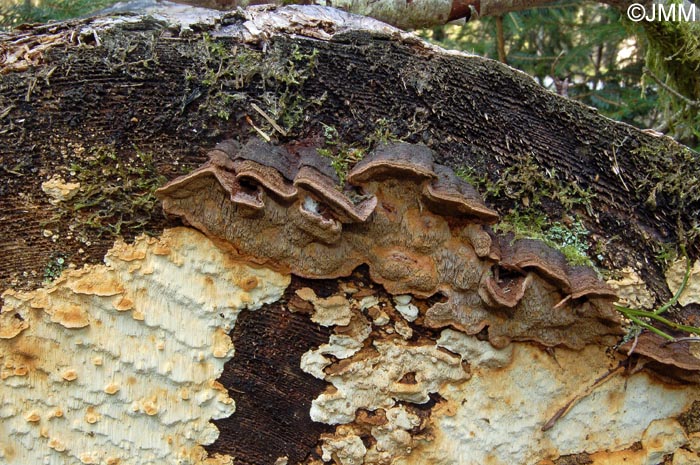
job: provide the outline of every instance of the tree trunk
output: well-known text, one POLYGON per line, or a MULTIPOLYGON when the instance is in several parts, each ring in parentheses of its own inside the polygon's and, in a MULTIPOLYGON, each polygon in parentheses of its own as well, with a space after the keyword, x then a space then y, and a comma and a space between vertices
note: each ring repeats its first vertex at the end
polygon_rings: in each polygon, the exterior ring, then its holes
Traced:
MULTIPOLYGON (((0 288, 16 290, 5 294, 5 328, 0 354, 15 380, 27 360, 48 360, 61 346, 79 359, 82 327, 94 328, 93 312, 74 319, 83 299, 122 298, 109 305, 133 312, 133 321, 149 321, 149 310, 138 311, 137 288, 129 288, 128 272, 158 281, 161 254, 174 263, 196 263, 172 272, 176 283, 146 285, 174 306, 211 308, 211 316, 201 316, 202 326, 228 304, 209 303, 226 293, 226 249, 202 259, 219 239, 177 229, 161 234, 181 220, 164 217, 153 189, 204 164, 208 151, 223 140, 265 139, 278 146, 318 148, 337 163, 354 163, 353 155, 396 140, 431 147, 436 161, 469 179, 505 221, 500 229, 518 232, 516 222, 534 223, 545 214, 544 236, 552 225, 585 229, 583 253, 611 280, 632 267, 658 305, 672 297, 664 277, 671 251, 685 250, 695 259, 699 251, 700 169, 697 154, 671 141, 601 117, 595 110, 546 91, 526 75, 495 61, 439 49, 376 21, 318 7, 263 7, 234 13, 167 10, 156 16, 127 15, 37 26, 3 35, 0 89, 1 156, 0 288), (40 337, 53 342, 38 354, 13 342, 39 328, 39 320, 69 328, 70 339, 47 332, 40 337), (90 268, 101 276, 84 292, 85 275, 64 268, 99 264, 118 237, 131 241, 144 231, 159 238, 113 248, 107 266, 90 268), (197 292, 199 271, 214 279, 197 292), (50 309, 65 292, 66 312, 50 309), (58 291, 33 291, 43 284, 58 291)), ((346 276, 326 280, 281 268, 246 271, 258 283, 290 282, 252 286, 269 294, 235 294, 251 308, 265 304, 258 312, 245 312, 223 329, 230 332, 237 354, 216 378, 236 403, 236 414, 211 413, 222 435, 215 441, 195 437, 181 460, 192 464, 206 459, 199 444, 208 444, 207 452, 234 456, 237 464, 292 463, 410 463, 483 463, 505 459, 488 449, 467 458, 457 448, 441 457, 438 449, 453 440, 469 444, 469 428, 491 448, 498 448, 498 439, 484 439, 488 415, 470 426, 447 427, 451 419, 466 421, 457 399, 522 407, 525 416, 541 415, 536 426, 520 424, 511 454, 523 464, 586 453, 591 460, 635 455, 634 443, 641 440, 645 460, 677 453, 694 431, 690 406, 699 393, 694 386, 677 389, 644 374, 631 374, 628 393, 615 367, 627 359, 619 355, 601 390, 623 402, 592 400, 595 380, 609 368, 602 342, 584 344, 585 358, 564 341, 551 357, 530 341, 490 350, 483 333, 468 338, 487 361, 482 367, 465 355, 461 332, 402 320, 399 302, 376 283, 371 263, 346 276), (393 358, 406 366, 396 382, 416 393, 356 405, 352 421, 308 413, 336 393, 391 366, 393 358), (620 414, 620 435, 610 444, 608 432, 595 430, 593 439, 578 438, 575 425, 592 402, 608 414, 617 408, 648 412, 637 419, 620 414), (357 336, 369 318, 377 327, 354 359, 312 351, 336 335, 357 336), (354 314, 348 321, 318 325, 327 298, 340 296, 354 314), (562 386, 528 392, 525 386, 490 399, 484 392, 528 378, 544 387, 555 378, 562 386), (660 426, 686 441, 654 452, 650 439, 660 426), (370 353, 380 360, 367 372, 344 372, 343 359, 359 364, 370 353), (310 362, 299 362, 310 352, 334 364, 313 378, 310 362), (382 311, 396 330, 379 331, 382 311), (570 443, 548 435, 560 425, 570 443), (434 374, 437 387, 425 388, 425 372, 434 374), (427 361, 414 370, 402 357, 427 361), (542 412, 534 414, 523 405, 541 405, 542 412), (669 408, 655 406, 657 398, 668 399, 669 408), (541 372, 534 376, 525 369, 529 363, 541 372), (627 403, 642 395, 641 405, 627 403)), ((91 463, 167 463, 175 456, 154 447, 135 461, 96 449, 70 449, 75 428, 47 441, 49 449, 91 463)), ((165 413, 143 396, 126 420, 148 432, 169 425, 165 413)), ((43 425, 54 400, 33 399, 2 418, 43 425)), ((0 455, 8 464, 27 456, 20 438, 6 431, 0 434, 0 455)), ((162 321, 164 354, 182 337, 187 351, 187 318, 178 332, 162 321)), ((118 361, 142 378, 141 358, 126 359, 126 347, 101 358, 118 361)), ((420 323, 428 308, 446 297, 438 292, 430 297, 413 293, 420 323)), ((84 378, 70 360, 58 364, 63 385, 84 378)), ((673 314, 678 323, 697 324, 697 304, 690 304, 673 314)), ((183 390, 174 370, 155 365, 154 376, 183 390)), ((106 423, 108 411, 92 417, 87 409, 88 429, 106 423)), ((501 436, 508 435, 508 417, 491 417, 501 436)), ((86 399, 99 395, 80 383, 86 399)), ((133 392, 123 386, 115 398, 133 392)), ((97 437, 117 433, 95 429, 97 437)), ((692 360, 685 371, 696 373, 692 360)))

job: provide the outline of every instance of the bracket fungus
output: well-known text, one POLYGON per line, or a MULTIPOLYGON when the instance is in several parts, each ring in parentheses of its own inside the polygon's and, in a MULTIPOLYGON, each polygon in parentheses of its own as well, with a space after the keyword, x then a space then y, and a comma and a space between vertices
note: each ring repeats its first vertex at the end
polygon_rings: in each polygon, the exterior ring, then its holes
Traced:
POLYGON ((635 341, 629 341, 619 346, 619 351, 629 354, 633 353, 639 358, 637 362, 639 366, 644 366, 663 378, 697 384, 700 384, 700 338, 682 338, 675 341, 669 341, 651 332, 644 332, 639 335, 635 341))
POLYGON ((255 139, 242 146, 230 141, 218 145, 205 165, 156 191, 167 214, 178 216, 221 243, 227 243, 241 258, 306 278, 334 278, 350 275, 359 265, 367 264, 372 281, 384 286, 391 295, 410 294, 422 298, 440 295, 447 297, 424 312, 419 323, 432 328, 452 327, 473 335, 488 327, 490 343, 501 347, 513 340, 533 340, 549 346, 564 345, 575 349, 594 342, 612 342, 621 331, 618 317, 611 304, 616 295, 590 268, 569 266, 561 253, 539 241, 497 236, 488 226, 498 221, 498 213, 487 206, 476 190, 447 167, 434 162, 434 152, 425 146, 405 143, 381 144, 348 172, 348 185, 340 186, 330 163, 312 148, 285 149, 255 139))

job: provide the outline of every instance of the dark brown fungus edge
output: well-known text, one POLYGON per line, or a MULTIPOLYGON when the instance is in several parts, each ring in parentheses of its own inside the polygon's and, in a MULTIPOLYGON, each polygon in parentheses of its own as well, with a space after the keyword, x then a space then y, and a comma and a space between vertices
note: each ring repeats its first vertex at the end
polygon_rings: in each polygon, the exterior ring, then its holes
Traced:
POLYGON ((428 183, 423 192, 428 207, 433 211, 439 214, 453 215, 457 212, 488 224, 492 224, 498 221, 499 217, 498 213, 486 206, 481 196, 470 184, 456 176, 450 168, 442 165, 435 165, 435 173, 437 178, 428 183))
POLYGON ((475 190, 446 167, 434 163, 432 150, 424 146, 402 143, 382 144, 351 170, 347 181, 362 195, 356 196, 342 186, 327 160, 313 148, 305 147, 290 150, 253 139, 242 147, 235 143, 223 143, 210 153, 210 161, 201 168, 171 182, 157 192, 167 214, 177 215, 218 241, 228 244, 244 259, 309 278, 330 279, 349 275, 359 264, 367 264, 371 278, 393 294, 406 293, 425 298, 440 292, 448 297, 447 302, 437 302, 421 316, 422 324, 434 328, 451 326, 472 335, 488 327, 489 341, 500 348, 511 340, 533 340, 549 346, 562 345, 575 348, 616 338, 621 332, 619 316, 611 306, 615 294, 590 267, 569 267, 563 255, 540 241, 496 235, 487 224, 498 220, 498 214, 487 206, 475 190), (238 208, 225 208, 224 189, 238 208), (222 212, 207 211, 205 205, 222 205, 222 212))
POLYGON ((233 170, 236 174, 236 178, 240 181, 249 180, 253 180, 254 182, 263 186, 274 194, 287 201, 292 201, 297 195, 297 189, 281 175, 278 171, 271 167, 263 165, 251 160, 245 160, 239 159, 233 162, 233 170))
POLYGON ((366 156, 349 172, 348 179, 351 184, 358 185, 371 181, 380 181, 387 178, 401 179, 406 176, 417 180, 432 179, 437 177, 434 171, 434 161, 433 151, 426 146, 402 143, 393 143, 383 144, 366 156))
POLYGON ((479 289, 479 294, 488 306, 494 308, 514 308, 521 300, 532 281, 531 274, 515 276, 505 278, 497 278, 493 276, 485 275, 485 279, 483 279, 479 289))
POLYGON ((599 278, 597 273, 593 268, 586 266, 581 265, 577 266, 567 266, 567 274, 570 284, 571 297, 574 299, 584 298, 599 298, 613 300, 617 300, 617 294, 612 288, 599 278))
POLYGON ((274 169, 286 179, 291 182, 295 178, 299 168, 299 159, 281 147, 275 146, 258 139, 253 138, 248 142, 238 151, 229 156, 234 160, 249 160, 274 169))
POLYGON ((316 168, 309 166, 302 166, 299 171, 294 181, 294 185, 305 189, 314 193, 324 200, 327 204, 334 212, 340 221, 345 223, 362 222, 366 221, 372 213, 377 203, 376 197, 372 195, 355 205, 350 199, 341 192, 335 188, 336 184, 332 179, 318 171, 316 168))
POLYGON ((536 271, 546 279, 561 288, 567 293, 570 289, 570 281, 567 271, 567 264, 565 256, 559 251, 538 240, 532 239, 518 239, 508 247, 501 248, 509 254, 501 256, 501 264, 519 269, 532 269, 536 271))
POLYGON ((210 160, 200 167, 185 175, 175 178, 167 184, 156 191, 156 195, 163 200, 169 197, 178 198, 183 198, 191 194, 198 189, 211 178, 216 179, 221 186, 231 195, 238 191, 239 185, 234 173, 227 170, 226 166, 232 166, 231 162, 222 151, 212 151, 210 160))
POLYGON ((635 340, 630 340, 617 349, 627 355, 634 346, 632 354, 643 358, 644 366, 659 375, 682 381, 696 383, 700 382, 700 360, 690 352, 690 344, 700 344, 700 340, 696 342, 684 340, 676 342, 667 340, 651 332, 644 332, 635 340))

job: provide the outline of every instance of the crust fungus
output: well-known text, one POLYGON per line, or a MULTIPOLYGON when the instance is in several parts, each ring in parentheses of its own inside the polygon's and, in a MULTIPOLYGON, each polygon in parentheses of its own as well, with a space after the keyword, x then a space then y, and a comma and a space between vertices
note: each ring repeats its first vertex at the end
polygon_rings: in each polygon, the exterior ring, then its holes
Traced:
POLYGON ((383 144, 370 153, 347 174, 348 185, 341 187, 328 162, 312 148, 290 150, 253 140, 242 147, 234 143, 220 143, 205 166, 171 182, 157 192, 168 214, 179 216, 218 241, 229 242, 242 258, 309 278, 336 278, 349 275, 358 265, 367 264, 372 279, 394 295, 411 294, 423 299, 440 293, 448 298, 423 312, 418 323, 435 328, 451 326, 472 335, 488 327, 490 342, 500 347, 512 340, 533 340, 549 346, 563 345, 577 349, 591 342, 611 342, 621 331, 618 318, 610 303, 615 294, 590 268, 569 266, 561 253, 539 241, 496 236, 488 225, 498 220, 498 214, 486 205, 474 188, 447 168, 434 162, 433 151, 424 146, 404 143, 383 144), (244 181, 260 201, 256 215, 247 214, 252 206, 238 202, 244 181))
POLYGON ((188 465, 210 463, 202 446, 213 443, 219 434, 211 420, 230 416, 236 408, 231 397, 218 381, 226 362, 233 357, 233 344, 229 335, 240 313, 280 299, 290 282, 290 277, 265 269, 246 266, 190 227, 167 230, 158 238, 141 236, 130 245, 120 242, 105 256, 105 264, 67 271, 45 288, 34 291, 6 291, 0 315, 0 463, 23 464, 48 463, 176 463, 188 465), (129 301, 128 305, 115 309, 115 302, 129 301))

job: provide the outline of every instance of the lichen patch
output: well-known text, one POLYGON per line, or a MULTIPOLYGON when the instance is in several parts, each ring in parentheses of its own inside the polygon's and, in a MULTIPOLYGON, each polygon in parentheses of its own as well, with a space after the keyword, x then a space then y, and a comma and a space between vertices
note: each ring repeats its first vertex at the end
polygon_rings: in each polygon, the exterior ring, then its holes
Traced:
POLYGON ((242 309, 252 310, 280 298, 291 279, 288 275, 242 265, 201 234, 185 227, 165 231, 160 238, 139 237, 133 244, 118 243, 106 256, 106 265, 67 271, 47 288, 31 292, 4 292, 5 305, 0 313, 0 430, 0 462, 11 464, 50 463, 131 463, 138 456, 138 463, 231 464, 231 457, 217 456, 209 458, 202 447, 215 441, 219 432, 209 420, 227 417, 236 409, 225 388, 215 381, 222 373, 224 364, 233 356, 233 345, 228 335, 242 309))

